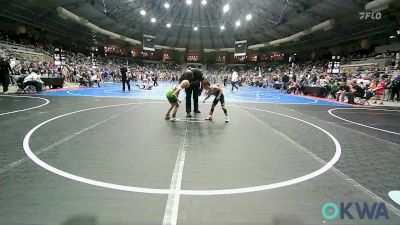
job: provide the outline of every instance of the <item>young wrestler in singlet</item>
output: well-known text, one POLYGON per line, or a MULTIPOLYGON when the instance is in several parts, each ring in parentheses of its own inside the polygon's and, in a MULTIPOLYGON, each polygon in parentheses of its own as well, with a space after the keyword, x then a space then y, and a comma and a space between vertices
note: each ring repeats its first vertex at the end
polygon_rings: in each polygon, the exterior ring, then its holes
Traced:
POLYGON ((213 95, 215 96, 212 105, 209 115, 206 119, 207 120, 212 120, 212 117, 215 107, 218 103, 219 102, 221 102, 221 106, 223 111, 224 111, 225 117, 225 122, 229 122, 230 119, 228 115, 227 111, 225 107, 225 101, 223 91, 223 89, 218 87, 211 87, 211 85, 209 81, 208 80, 204 80, 202 83, 202 85, 203 89, 207 91, 208 96, 204 99, 203 103, 209 98, 213 95))
POLYGON ((178 97, 181 90, 189 87, 190 85, 189 81, 187 80, 183 80, 180 85, 178 85, 175 87, 168 89, 166 93, 166 97, 170 103, 171 105, 171 106, 168 110, 165 117, 166 120, 170 119, 170 114, 173 109, 174 109, 173 114, 171 120, 172 122, 176 121, 176 114, 179 108, 179 103, 182 101, 179 101, 178 97))

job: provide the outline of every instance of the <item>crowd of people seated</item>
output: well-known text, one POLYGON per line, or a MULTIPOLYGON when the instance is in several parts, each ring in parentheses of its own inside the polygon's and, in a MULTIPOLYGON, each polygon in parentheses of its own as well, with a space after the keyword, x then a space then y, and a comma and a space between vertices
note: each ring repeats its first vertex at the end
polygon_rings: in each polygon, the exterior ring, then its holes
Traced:
POLYGON ((386 57, 391 67, 381 68, 374 70, 363 69, 362 67, 358 68, 355 73, 346 73, 334 74, 328 73, 328 61, 321 61, 282 65, 276 64, 240 65, 231 65, 215 64, 207 67, 207 73, 208 79, 225 86, 232 81, 232 75, 235 70, 238 75, 238 80, 237 84, 241 86, 253 86, 263 88, 277 88, 290 94, 307 94, 307 87, 316 87, 319 91, 318 97, 337 99, 337 101, 346 101, 354 105, 356 98, 361 99, 369 99, 375 96, 374 104, 380 100, 380 104, 383 104, 383 100, 400 101, 400 70, 398 70, 400 63, 399 57, 393 54, 381 54, 374 57, 386 57))
POLYGON ((285 65, 259 65, 252 67, 248 65, 242 66, 235 65, 226 67, 221 73, 221 68, 213 66, 209 73, 210 76, 217 71, 221 74, 218 78, 217 82, 225 86, 230 82, 233 71, 236 71, 239 75, 238 85, 253 86, 263 88, 276 88, 289 94, 297 94, 302 95, 307 94, 308 87, 318 88, 318 97, 337 99, 337 101, 346 101, 351 104, 356 104, 355 100, 369 99, 375 96, 375 104, 379 99, 381 104, 383 104, 383 100, 400 101, 400 71, 395 69, 398 67, 399 62, 397 61, 393 70, 381 71, 358 69, 356 73, 352 74, 348 73, 334 74, 327 73, 328 62, 311 62, 299 64, 285 65))
POLYGON ((205 74, 206 74, 208 80, 212 82, 213 83, 218 83, 221 78, 219 78, 224 76, 226 72, 225 69, 225 65, 223 64, 211 64, 207 66, 207 70, 205 74))
MULTIPOLYGON (((396 59, 393 54, 381 54, 368 56, 350 55, 341 58, 342 63, 368 57, 387 58, 389 65, 394 67, 394 71, 369 71, 359 67, 355 73, 342 73, 338 76, 327 73, 328 61, 321 61, 291 64, 269 64, 265 63, 236 65, 215 64, 207 66, 206 76, 211 81, 225 86, 232 81, 232 73, 236 72, 235 84, 242 86, 251 86, 269 88, 276 88, 291 94, 307 94, 306 87, 320 87, 319 97, 326 97, 354 104, 355 98, 370 98, 374 95, 376 100, 399 100, 400 80, 398 69, 400 59, 396 59)), ((34 86, 38 92, 43 91, 43 83, 39 77, 62 77, 67 81, 90 87, 96 86, 100 87, 102 82, 108 82, 121 81, 120 67, 128 67, 127 75, 128 79, 136 81, 144 81, 146 87, 158 85, 157 81, 168 81, 173 82, 177 81, 183 70, 180 64, 169 62, 133 61, 132 58, 112 55, 104 56, 97 54, 86 55, 81 53, 65 51, 65 61, 61 67, 50 61, 40 60, 34 60, 15 55, 0 46, 0 53, 7 56, 4 60, 9 62, 11 66, 11 84, 15 84, 17 79, 27 85, 34 86)), ((10 43, 23 44, 35 49, 50 51, 52 46, 41 47, 37 42, 26 35, 15 37, 8 33, 0 32, 0 40, 10 43)))
MULTIPOLYGON (((128 67, 128 79, 137 81, 150 80, 155 83, 159 80, 166 80, 177 81, 182 71, 182 67, 178 64, 171 62, 166 63, 160 62, 133 62, 132 58, 120 56, 115 56, 111 55, 101 56, 97 54, 87 55, 80 53, 65 51, 65 60, 61 66, 57 66, 54 62, 42 60, 32 60, 22 54, 17 55, 0 45, 0 51, 4 56, 4 60, 8 62, 11 66, 10 77, 10 81, 11 85, 16 84, 16 80, 20 78, 22 79, 34 73, 43 78, 46 77, 54 78, 63 77, 65 81, 77 83, 83 86, 87 86, 91 87, 95 85, 100 86, 101 82, 121 81, 120 67, 128 67)), ((35 52, 39 52, 44 53, 51 57, 54 53, 54 47, 50 45, 42 45, 34 38, 26 33, 22 34, 18 34, 8 31, 0 30, 0 42, 9 45, 22 46, 30 49, 35 52)))
MULTIPOLYGON (((130 80, 141 81, 150 79, 151 81, 156 83, 159 80, 168 80, 177 81, 182 71, 182 67, 178 64, 173 63, 149 62, 134 63, 128 57, 102 56, 88 56, 81 53, 65 52, 65 60, 62 66, 56 66, 55 62, 40 60, 32 60, 24 57, 14 55, 13 52, 7 50, 6 48, 0 47, 0 53, 4 56, 4 60, 11 64, 10 77, 10 81, 11 85, 17 84, 16 80, 20 78, 20 81, 27 77, 35 74, 43 78, 47 77, 54 78, 63 77, 65 81, 77 83, 82 86, 86 86, 91 87, 95 86, 100 87, 100 82, 112 82, 121 80, 120 68, 128 66, 128 75, 130 80)), ((37 87, 38 92, 43 90, 43 87, 38 84, 37 87)))
POLYGON ((128 67, 127 75, 129 79, 136 81, 142 81, 151 77, 153 81, 162 80, 169 80, 176 79, 182 71, 182 69, 180 65, 172 63, 150 62, 134 63, 130 62, 129 58, 123 57, 102 57, 98 56, 94 57, 88 57, 80 53, 77 54, 71 53, 66 56, 67 61, 62 73, 63 77, 72 82, 79 82, 85 85, 83 82, 87 82, 95 76, 100 80, 107 82, 121 81, 121 75, 119 71, 120 67, 128 67))

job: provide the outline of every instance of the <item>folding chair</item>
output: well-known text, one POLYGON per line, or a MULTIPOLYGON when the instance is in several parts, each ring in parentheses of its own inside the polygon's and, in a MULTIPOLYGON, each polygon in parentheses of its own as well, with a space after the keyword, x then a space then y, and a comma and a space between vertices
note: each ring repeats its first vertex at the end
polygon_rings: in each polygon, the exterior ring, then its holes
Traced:
POLYGON ((369 90, 365 90, 364 94, 359 99, 357 102, 357 104, 363 105, 368 104, 369 107, 370 105, 369 100, 374 96, 374 92, 369 90))

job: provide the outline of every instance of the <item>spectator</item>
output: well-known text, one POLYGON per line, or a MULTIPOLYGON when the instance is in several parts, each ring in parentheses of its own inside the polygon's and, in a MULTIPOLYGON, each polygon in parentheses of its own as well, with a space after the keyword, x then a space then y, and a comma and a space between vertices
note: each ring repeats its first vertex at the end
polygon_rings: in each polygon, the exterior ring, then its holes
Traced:
POLYGON ((330 93, 333 99, 336 99, 336 94, 339 90, 339 87, 336 80, 332 80, 331 82, 332 82, 330 86, 330 93))
POLYGON ((363 97, 365 93, 365 89, 364 89, 359 85, 357 84, 356 80, 353 80, 352 83, 351 93, 348 98, 348 103, 352 104, 356 103, 354 101, 355 97, 363 98, 361 97, 363 97))
POLYGON ((289 85, 287 91, 288 94, 292 94, 290 93, 296 94, 296 93, 298 89, 298 84, 296 82, 292 81, 289 85))
POLYGON ((128 89, 128 91, 131 91, 130 87, 130 83, 129 83, 130 81, 128 76, 127 75, 128 70, 127 69, 126 67, 121 67, 120 69, 120 73, 122 78, 122 82, 123 88, 122 86, 122 91, 125 91, 125 84, 127 85, 128 89))
POLYGON ((289 75, 288 77, 287 73, 285 73, 284 76, 283 76, 281 81, 282 81, 281 91, 284 90, 288 89, 287 88, 287 85, 290 80, 289 75))
POLYGON ((158 81, 157 83, 158 79, 158 75, 156 74, 153 75, 153 79, 154 83, 153 86, 158 86, 158 81))
POLYGON ((384 96, 383 98, 385 87, 385 82, 383 78, 381 78, 380 81, 375 89, 374 88, 375 94, 375 99, 374 104, 378 104, 377 103, 378 98, 380 98, 381 101, 380 104, 383 105, 384 96))
POLYGON ((227 86, 228 76, 226 75, 224 75, 223 82, 225 88, 227 86))
POLYGON ((232 89, 231 91, 235 90, 234 89, 235 87, 238 91, 238 87, 236 85, 239 79, 238 78, 238 73, 234 70, 232 74, 231 81, 232 89))
POLYGON ((395 100, 395 96, 397 97, 396 100, 396 101, 400 101, 400 74, 398 71, 396 77, 392 80, 391 87, 391 96, 390 100, 393 101, 395 100))
POLYGON ((89 86, 92 87, 93 87, 94 83, 97 83, 98 87, 100 87, 100 82, 101 80, 98 75, 92 72, 89 80, 89 86))
POLYGON ((37 73, 37 71, 34 71, 29 74, 29 75, 24 78, 23 84, 26 86, 30 85, 35 87, 37 93, 42 93, 43 91, 43 82, 40 78, 40 77, 37 73))
POLYGON ((6 58, 5 53, 1 52, 0 53, 0 84, 2 85, 3 89, 3 93, 6 94, 8 93, 8 88, 10 81, 10 70, 12 73, 12 70, 10 64, 4 59, 6 58))
POLYGON ((340 84, 338 93, 336 100, 339 101, 344 102, 344 98, 349 95, 350 91, 350 87, 346 84, 347 83, 342 81, 340 84))

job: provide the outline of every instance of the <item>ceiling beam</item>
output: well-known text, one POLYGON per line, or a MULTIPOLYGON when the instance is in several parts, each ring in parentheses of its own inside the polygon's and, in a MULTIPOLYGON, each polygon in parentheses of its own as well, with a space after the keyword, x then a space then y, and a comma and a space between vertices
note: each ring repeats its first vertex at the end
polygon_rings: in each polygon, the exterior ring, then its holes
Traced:
MULTIPOLYGON (((210 18, 209 20, 208 10, 204 12, 206 20, 206 21, 208 25, 208 31, 210 38, 211 48, 215 48, 214 37, 211 27, 210 18)), ((203 50, 203 45, 202 48, 203 50)))
POLYGON ((173 18, 173 21, 164 21, 166 22, 170 22, 171 24, 171 28, 168 28, 167 31, 162 40, 160 43, 163 45, 167 45, 169 38, 172 36, 171 33, 175 33, 176 29, 177 31, 176 24, 178 20, 178 15, 182 14, 182 8, 179 2, 173 2, 175 3, 171 8, 170 15, 171 13, 171 18, 173 18))
POLYGON ((197 5, 198 5, 198 10, 199 26, 199 30, 198 30, 200 41, 200 48, 202 51, 203 47, 203 39, 202 24, 201 10, 201 6, 199 2, 197 5))
MULTIPOLYGON (((184 26, 180 25, 182 26, 179 26, 178 35, 177 34, 177 39, 174 44, 173 46, 176 47, 181 47, 183 46, 178 46, 178 44, 182 34, 182 30, 184 29, 184 26)), ((184 12, 183 20, 186 20, 188 14, 188 10, 183 10, 184 12)))
POLYGON ((190 12, 191 10, 190 17, 191 15, 190 22, 189 32, 186 40, 186 44, 184 46, 185 48, 190 50, 190 42, 192 37, 193 27, 193 8, 195 7, 191 7, 191 8, 190 12))

